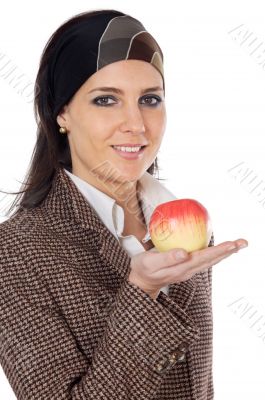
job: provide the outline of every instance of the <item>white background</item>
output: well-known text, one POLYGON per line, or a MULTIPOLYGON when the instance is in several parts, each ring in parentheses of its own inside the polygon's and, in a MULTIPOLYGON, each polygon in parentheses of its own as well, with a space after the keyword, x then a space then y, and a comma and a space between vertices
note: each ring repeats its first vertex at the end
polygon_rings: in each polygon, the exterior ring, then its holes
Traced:
MULTIPOLYGON (((205 205, 211 215, 215 236, 215 244, 242 237, 248 240, 249 247, 213 267, 214 357, 213 361, 215 400, 250 399, 265 399, 264 369, 265 345, 264 245, 265 207, 265 170, 264 147, 265 45, 264 2, 220 1, 197 1, 175 2, 164 0, 160 2, 134 0, 133 2, 111 1, 38 2, 34 3, 20 2, 16 0, 1 5, 0 22, 0 54, 4 54, 30 82, 34 82, 42 49, 50 36, 61 23, 77 13, 102 8, 113 8, 130 14, 141 21, 149 32, 156 38, 164 53, 167 115, 167 127, 162 146, 158 155, 161 169, 160 177, 167 179, 164 184, 179 198, 187 197, 197 199, 205 205)), ((21 95, 0 73, 0 97, 1 115, 0 138, 0 189, 7 191, 19 190, 29 164, 36 137, 36 128, 30 96, 21 95)), ((4 374, 0 368, 0 398, 6 400, 16 399, 4 374)), ((6 206, 10 205, 15 196, 0 196, 0 222, 5 220, 6 206)))

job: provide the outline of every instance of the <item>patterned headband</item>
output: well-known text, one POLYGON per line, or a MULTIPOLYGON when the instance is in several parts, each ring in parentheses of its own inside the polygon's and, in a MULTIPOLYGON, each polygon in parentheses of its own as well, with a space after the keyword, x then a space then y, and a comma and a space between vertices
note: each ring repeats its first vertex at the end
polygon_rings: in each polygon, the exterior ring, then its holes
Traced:
POLYGON ((128 15, 114 11, 107 12, 90 16, 88 20, 84 20, 71 26, 60 38, 57 42, 48 65, 48 82, 54 104, 53 111, 54 119, 57 116, 63 106, 68 103, 71 98, 86 80, 93 74, 105 66, 116 61, 132 59, 142 60, 152 64, 162 75, 164 88, 165 89, 163 65, 163 54, 158 44, 151 34, 147 32, 143 25, 136 19, 128 15))

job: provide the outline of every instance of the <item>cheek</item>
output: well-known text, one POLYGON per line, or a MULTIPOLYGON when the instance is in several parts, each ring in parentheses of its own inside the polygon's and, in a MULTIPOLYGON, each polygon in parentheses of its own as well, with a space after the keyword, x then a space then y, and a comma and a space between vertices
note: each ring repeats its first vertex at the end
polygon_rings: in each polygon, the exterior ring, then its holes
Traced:
POLYGON ((165 106, 163 106, 152 112, 152 110, 147 114, 146 115, 146 123, 147 121, 149 127, 151 127, 152 131, 160 132, 164 130, 165 129, 166 121, 166 111, 165 106))
POLYGON ((161 116, 157 118, 152 118, 149 125, 149 131, 153 141, 155 142, 159 142, 160 143, 163 137, 165 131, 166 125, 166 119, 163 117, 165 116, 161 116))
POLYGON ((108 140, 111 136, 113 131, 113 127, 116 127, 115 123, 116 123, 117 118, 115 119, 114 113, 105 113, 97 109, 93 109, 93 111, 89 111, 84 115, 82 119, 82 123, 81 127, 82 131, 89 135, 95 144, 97 143, 101 143, 108 140))
POLYGON ((104 143, 108 139, 109 125, 106 119, 98 118, 94 111, 93 115, 88 113, 79 114, 75 121, 73 128, 72 126, 73 134, 73 139, 78 146, 81 151, 88 148, 92 148, 101 149, 104 143))

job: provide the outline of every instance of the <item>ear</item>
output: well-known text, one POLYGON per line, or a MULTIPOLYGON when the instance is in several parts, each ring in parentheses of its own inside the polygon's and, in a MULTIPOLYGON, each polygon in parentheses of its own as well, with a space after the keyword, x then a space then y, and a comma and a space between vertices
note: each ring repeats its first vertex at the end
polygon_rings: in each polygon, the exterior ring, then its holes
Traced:
POLYGON ((64 106, 63 108, 57 116, 56 118, 58 125, 62 127, 66 127, 67 128, 68 121, 68 117, 67 115, 68 111, 67 106, 64 106))

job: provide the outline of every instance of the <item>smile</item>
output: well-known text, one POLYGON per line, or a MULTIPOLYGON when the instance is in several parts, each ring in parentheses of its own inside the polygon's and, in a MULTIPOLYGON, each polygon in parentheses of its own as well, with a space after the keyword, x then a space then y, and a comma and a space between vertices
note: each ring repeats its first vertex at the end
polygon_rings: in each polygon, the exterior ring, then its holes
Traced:
POLYGON ((125 159, 133 160, 137 159, 141 157, 145 150, 146 146, 130 147, 111 146, 117 155, 118 155, 125 159))

